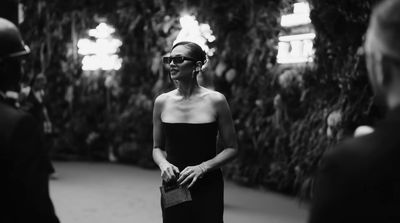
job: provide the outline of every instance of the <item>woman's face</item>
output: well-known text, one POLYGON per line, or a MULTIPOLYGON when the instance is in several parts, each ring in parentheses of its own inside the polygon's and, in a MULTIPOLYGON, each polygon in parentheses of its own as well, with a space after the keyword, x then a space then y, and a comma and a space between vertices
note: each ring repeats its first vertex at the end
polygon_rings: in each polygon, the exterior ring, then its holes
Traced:
MULTIPOLYGON (((188 80, 192 78, 192 73, 195 68, 195 62, 190 60, 185 59, 182 63, 175 63, 172 59, 171 61, 169 65, 170 65, 170 71, 171 79, 176 80, 182 80, 186 79, 188 80)), ((171 58, 179 56, 190 57, 190 49, 186 47, 183 45, 179 45, 174 48, 171 52, 170 56, 171 58)))

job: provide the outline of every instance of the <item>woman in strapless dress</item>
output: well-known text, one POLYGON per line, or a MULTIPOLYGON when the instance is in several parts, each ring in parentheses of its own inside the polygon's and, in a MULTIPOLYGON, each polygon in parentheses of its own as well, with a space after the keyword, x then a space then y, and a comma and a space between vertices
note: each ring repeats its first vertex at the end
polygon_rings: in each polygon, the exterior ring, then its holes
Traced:
POLYGON ((228 103, 221 93, 199 86, 197 76, 206 61, 206 54, 197 44, 190 42, 179 42, 173 46, 169 57, 164 57, 163 62, 170 65, 170 77, 176 83, 177 89, 160 95, 155 99, 153 114, 153 135, 154 141, 153 158, 161 170, 161 176, 163 183, 175 182, 189 188, 192 200, 168 208, 162 207, 163 223, 195 222, 208 223, 222 223, 224 206, 223 197, 223 179, 220 167, 233 159, 237 152, 237 142, 233 123, 228 103), (217 154, 216 147, 217 133, 223 141, 224 149, 217 154))

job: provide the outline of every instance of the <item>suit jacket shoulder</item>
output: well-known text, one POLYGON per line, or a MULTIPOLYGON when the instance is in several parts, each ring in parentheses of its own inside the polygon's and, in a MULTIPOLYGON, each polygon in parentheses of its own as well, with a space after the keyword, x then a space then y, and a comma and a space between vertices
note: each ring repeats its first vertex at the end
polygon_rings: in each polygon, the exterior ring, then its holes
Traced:
POLYGON ((4 207, 2 207, 3 213, 0 217, 0 222, 11 222, 7 219, 13 219, 13 222, 32 222, 55 223, 59 222, 54 212, 54 209, 47 190, 48 184, 48 173, 44 171, 42 167, 45 153, 43 149, 40 131, 40 125, 33 116, 25 112, 16 109, 0 102, 0 157, 8 161, 6 162, 1 162, 2 166, 1 170, 4 171, 2 185, 5 189, 0 191, 2 197, 2 204, 8 204, 4 207), (8 165, 3 164, 8 163, 8 165))
POLYGON ((385 222, 384 220, 395 222, 400 221, 400 213, 397 211, 400 207, 400 176, 398 173, 400 170, 400 138, 398 135, 400 131, 400 123, 390 122, 390 124, 381 126, 372 133, 368 135, 357 138, 349 139, 326 151, 321 160, 319 171, 316 178, 314 188, 314 194, 309 222, 385 222))
POLYGON ((3 148, 1 152, 11 152, 6 150, 5 148, 10 148, 11 144, 12 144, 11 140, 15 139, 15 137, 22 137, 20 136, 16 136, 22 134, 20 133, 25 133, 34 132, 38 124, 33 117, 29 114, 25 112, 16 109, 11 106, 0 101, 0 142, 1 148, 3 148))

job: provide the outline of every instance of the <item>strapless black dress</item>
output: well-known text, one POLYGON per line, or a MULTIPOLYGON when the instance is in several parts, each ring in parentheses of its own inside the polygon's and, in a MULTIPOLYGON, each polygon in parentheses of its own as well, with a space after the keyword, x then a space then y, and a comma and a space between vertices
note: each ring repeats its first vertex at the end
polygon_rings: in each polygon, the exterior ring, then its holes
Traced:
MULTIPOLYGON (((185 167, 197 165, 216 156, 217 122, 195 124, 189 123, 163 123, 164 139, 163 147, 166 151, 168 161, 176 166, 182 171, 185 167)), ((189 223, 223 223, 223 179, 221 170, 218 169, 208 172, 191 187, 190 190, 192 197, 192 201, 186 202, 163 210, 163 223, 178 223, 182 222, 189 223)))

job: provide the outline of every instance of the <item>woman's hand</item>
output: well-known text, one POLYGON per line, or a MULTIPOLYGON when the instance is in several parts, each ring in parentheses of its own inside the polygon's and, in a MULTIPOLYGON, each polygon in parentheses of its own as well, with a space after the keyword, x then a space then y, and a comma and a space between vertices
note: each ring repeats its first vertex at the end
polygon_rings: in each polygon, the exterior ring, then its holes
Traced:
POLYGON ((172 164, 166 161, 159 166, 161 171, 161 176, 163 180, 163 181, 168 182, 172 180, 176 180, 179 175, 179 171, 180 172, 178 168, 172 164))
POLYGON ((202 177, 206 171, 206 168, 203 163, 199 165, 193 166, 189 166, 184 169, 180 174, 178 180, 178 182, 181 186, 190 182, 190 183, 188 187, 189 189, 197 180, 198 179, 202 178, 202 177))

